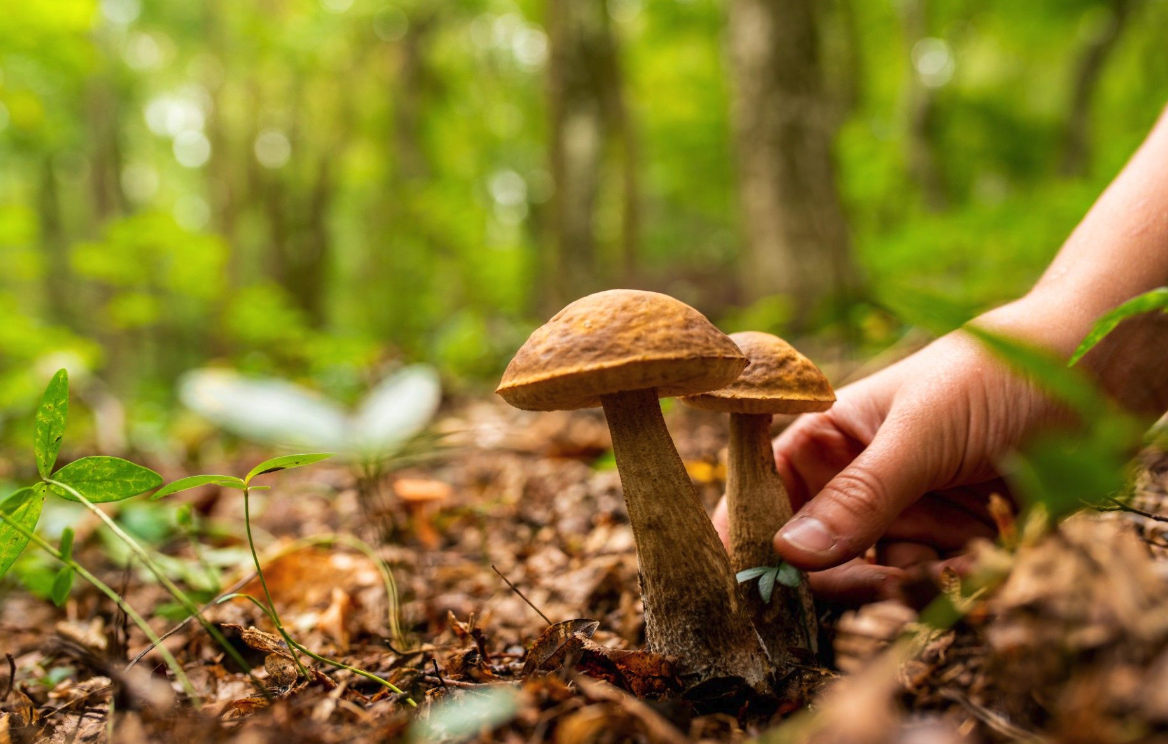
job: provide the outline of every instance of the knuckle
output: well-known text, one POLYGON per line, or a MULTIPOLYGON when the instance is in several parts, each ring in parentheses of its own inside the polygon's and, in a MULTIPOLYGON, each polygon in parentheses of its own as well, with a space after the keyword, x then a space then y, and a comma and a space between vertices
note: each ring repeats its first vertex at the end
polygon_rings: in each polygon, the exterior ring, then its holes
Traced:
POLYGON ((875 521, 883 522, 892 502, 891 495, 881 479, 861 463, 854 464, 838 474, 830 485, 832 492, 832 501, 841 509, 856 520, 865 524, 875 521))

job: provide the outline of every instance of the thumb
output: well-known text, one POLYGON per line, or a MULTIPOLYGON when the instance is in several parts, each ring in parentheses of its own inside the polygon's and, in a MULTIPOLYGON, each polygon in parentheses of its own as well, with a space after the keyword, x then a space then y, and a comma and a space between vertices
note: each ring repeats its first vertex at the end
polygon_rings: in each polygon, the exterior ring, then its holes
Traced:
POLYGON ((816 570, 838 565, 861 554, 877 541, 900 512, 930 488, 937 479, 937 468, 935 464, 936 440, 919 422, 895 421, 888 419, 864 451, 824 486, 775 536, 775 550, 786 560, 799 568, 816 570))

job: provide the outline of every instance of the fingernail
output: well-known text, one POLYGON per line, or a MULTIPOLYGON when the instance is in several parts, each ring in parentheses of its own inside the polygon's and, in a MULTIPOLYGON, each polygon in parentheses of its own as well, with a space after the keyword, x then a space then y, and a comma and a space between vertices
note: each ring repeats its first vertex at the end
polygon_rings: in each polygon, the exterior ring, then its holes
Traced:
POLYGON ((835 536, 824 523, 814 517, 803 517, 788 523, 780 532, 779 537, 792 546, 801 550, 814 553, 823 553, 828 551, 838 542, 835 536))

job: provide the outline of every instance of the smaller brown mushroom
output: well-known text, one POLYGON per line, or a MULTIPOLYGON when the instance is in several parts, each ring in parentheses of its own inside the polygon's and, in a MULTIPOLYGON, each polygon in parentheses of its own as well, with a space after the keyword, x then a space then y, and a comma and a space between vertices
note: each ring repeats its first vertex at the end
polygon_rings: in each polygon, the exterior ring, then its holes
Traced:
MULTIPOLYGON (((772 415, 825 411, 836 401, 830 383, 816 365, 783 340, 767 333, 745 332, 729 336, 751 362, 742 375, 727 387, 680 399, 692 407, 730 413, 729 463, 726 494, 729 517, 731 563, 736 572, 763 566, 776 566, 780 563, 773 546, 774 534, 793 516, 789 496, 777 472, 770 433, 772 415)), ((746 593, 752 618, 777 669, 792 657, 790 648, 815 649, 817 631, 814 604, 804 575, 797 586, 791 587, 776 581, 769 603, 752 587, 746 593)))
POLYGON ((452 496, 452 488, 444 482, 426 478, 398 478, 393 485, 394 491, 405 507, 409 515, 410 524, 417 538, 425 548, 433 550, 440 546, 441 538, 430 521, 431 514, 430 509, 431 505, 446 501, 452 496))

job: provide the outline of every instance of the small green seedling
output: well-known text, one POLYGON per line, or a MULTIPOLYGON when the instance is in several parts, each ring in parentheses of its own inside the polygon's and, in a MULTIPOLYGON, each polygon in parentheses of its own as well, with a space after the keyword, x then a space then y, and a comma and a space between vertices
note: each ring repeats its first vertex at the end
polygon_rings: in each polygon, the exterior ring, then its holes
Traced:
MULTIPOLYGON (((252 534, 250 499, 251 492, 268 487, 252 485, 253 480, 264 475, 317 463, 333 455, 324 453, 304 453, 276 457, 257 464, 244 478, 227 475, 195 475, 175 481, 157 491, 151 498, 155 500, 184 491, 207 485, 215 485, 241 491, 243 495, 245 531, 256 572, 264 592, 266 604, 247 594, 230 594, 221 598, 220 602, 241 599, 252 601, 268 618, 291 650, 294 661, 300 674, 306 678, 311 678, 298 655, 302 653, 317 661, 349 671, 379 684, 399 694, 404 694, 401 690, 386 680, 372 673, 314 653, 293 639, 286 629, 280 617, 268 587, 252 534)), ((405 701, 412 706, 417 706, 408 696, 405 701)))
POLYGON ((97 518, 143 562, 160 583, 200 624, 249 677, 258 690, 266 696, 268 690, 250 673, 250 666, 215 626, 206 620, 189 596, 169 579, 152 556, 95 504, 121 501, 153 490, 162 485, 162 478, 154 471, 120 458, 107 456, 84 457, 55 470, 67 422, 69 399, 67 370, 60 369, 47 386, 36 412, 34 426, 34 457, 41 482, 17 491, 0 503, 0 577, 7 572, 31 541, 64 565, 56 577, 49 596, 59 605, 66 601, 75 576, 80 576, 112 600, 159 648, 159 652, 189 695, 197 701, 198 697, 181 667, 138 613, 118 594, 78 564, 73 556, 73 531, 64 532, 59 548, 54 548, 35 533, 47 494, 80 503, 97 518))
POLYGON ((107 501, 130 497, 161 484, 161 478, 154 472, 118 458, 84 458, 53 473, 63 438, 68 410, 68 381, 66 371, 62 369, 51 379, 36 413, 34 431, 34 457, 42 482, 19 490, 0 502, 0 577, 7 572, 31 542, 63 565, 53 582, 50 597, 59 606, 64 604, 71 590, 75 576, 80 576, 116 604, 150 641, 158 646, 160 654, 189 697, 198 704, 200 699, 185 672, 148 623, 115 591, 79 564, 73 557, 75 534, 71 527, 63 532, 57 549, 35 533, 45 498, 50 491, 65 498, 76 494, 75 500, 86 500, 83 491, 107 501))
POLYGON ((783 560, 773 566, 762 566, 745 569, 736 574, 737 583, 745 583, 758 578, 758 591, 765 604, 771 602, 776 583, 791 588, 799 587, 802 579, 801 571, 783 560))

